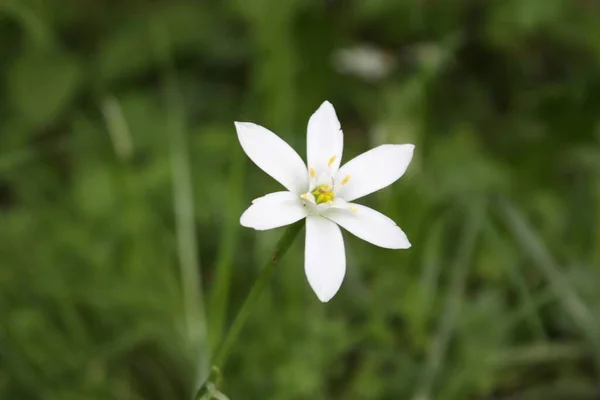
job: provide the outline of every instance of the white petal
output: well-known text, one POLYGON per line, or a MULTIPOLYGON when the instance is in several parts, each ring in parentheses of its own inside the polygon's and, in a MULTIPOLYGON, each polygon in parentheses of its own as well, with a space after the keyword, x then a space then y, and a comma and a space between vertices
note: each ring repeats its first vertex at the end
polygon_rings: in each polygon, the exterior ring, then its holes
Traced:
POLYGON ((403 231, 398 227, 394 221, 382 214, 368 207, 357 204, 348 204, 348 209, 335 208, 331 208, 326 211, 323 216, 335 222, 356 236, 375 245, 386 248, 395 249, 406 249, 412 247, 403 231))
POLYGON ((254 123, 242 122, 235 122, 238 138, 243 149, 252 161, 261 169, 279 182, 285 187, 292 192, 300 194, 308 189, 308 178, 306 173, 307 169, 303 161, 297 153, 287 143, 272 132, 265 128, 254 123))
POLYGON ((343 240, 341 232, 338 226, 334 223, 326 219, 319 216, 308 216, 306 222, 305 272, 309 283, 319 299, 323 302, 329 301, 338 291, 342 283, 345 273, 345 253, 343 240))
POLYGON ((338 197, 336 197, 331 204, 330 207, 333 208, 348 209, 349 206, 347 202, 344 200, 338 197))
POLYGON ((313 205, 316 205, 316 201, 314 196, 312 193, 309 192, 302 194, 300 197, 307 202, 313 205))
POLYGON ((386 187, 394 182, 404 174, 412 158, 414 149, 414 145, 410 144, 402 145, 382 145, 364 153, 356 157, 340 168, 336 176, 335 182, 335 186, 337 190, 336 196, 340 196, 347 201, 351 201, 369 194, 386 187), (347 183, 342 184, 343 180, 347 183))
POLYGON ((305 217, 308 213, 306 209, 302 204, 300 198, 295 193, 287 192, 275 192, 254 200, 249 208, 241 215, 240 222, 242 226, 253 228, 257 230, 264 230, 271 229, 291 224, 305 217))
POLYGON ((340 124, 332 104, 326 100, 313 115, 309 119, 307 131, 307 155, 308 167, 314 169, 318 175, 326 171, 330 171, 333 175, 338 169, 341 161, 343 146, 343 134, 340 128, 340 124))

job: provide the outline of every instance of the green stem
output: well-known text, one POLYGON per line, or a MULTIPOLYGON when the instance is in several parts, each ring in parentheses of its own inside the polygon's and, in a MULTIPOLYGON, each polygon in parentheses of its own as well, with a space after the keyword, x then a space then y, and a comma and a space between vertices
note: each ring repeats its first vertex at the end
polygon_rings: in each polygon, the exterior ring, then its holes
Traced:
POLYGON ((242 207, 240 200, 243 196, 241 192, 244 186, 244 168, 245 160, 240 150, 231 152, 231 173, 229 179, 229 191, 226 209, 231 211, 227 213, 220 240, 219 251, 215 268, 215 275, 209 298, 209 335, 212 350, 218 345, 218 340, 223 337, 223 333, 228 306, 236 243, 239 236, 239 212, 242 207))
POLYGON ((203 378, 209 374, 210 367, 209 360, 209 348, 206 319, 206 315, 200 270, 200 257, 196 250, 197 242, 197 234, 195 226, 195 212, 192 181, 191 164, 189 158, 189 148, 186 135, 186 112, 175 65, 172 54, 170 37, 167 27, 162 24, 152 25, 150 33, 153 37, 157 60, 162 67, 164 78, 163 84, 166 102, 167 131, 169 140, 177 248, 180 267, 181 283, 188 338, 188 343, 200 354, 195 375, 203 378))
POLYGON ((257 301, 279 262, 281 260, 304 225, 304 221, 300 221, 288 227, 278 242, 271 257, 263 269, 234 320, 226 337, 219 349, 213 361, 213 365, 218 368, 221 368, 225 362, 233 344, 237 338, 253 306, 257 301))

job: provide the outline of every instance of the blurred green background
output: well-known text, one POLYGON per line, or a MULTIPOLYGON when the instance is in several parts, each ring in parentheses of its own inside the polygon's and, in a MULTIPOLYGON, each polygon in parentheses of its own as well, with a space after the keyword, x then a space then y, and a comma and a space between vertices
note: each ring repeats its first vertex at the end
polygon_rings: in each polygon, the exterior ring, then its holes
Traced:
POLYGON ((239 119, 270 127, 304 156, 307 119, 325 99, 333 102, 345 133, 344 161, 381 143, 415 143, 414 161, 401 181, 363 201, 394 219, 406 232, 414 247, 406 251, 381 250, 344 232, 349 270, 340 292, 328 305, 318 302, 303 273, 303 239, 297 240, 270 281, 223 370, 222 391, 232 399, 445 399, 599 399, 600 395, 600 2, 592 0, 229 0, 200 1, 0 0, 0 399, 191 399, 197 382, 207 373, 211 349, 218 344, 283 230, 258 232, 240 227, 238 218, 252 199, 280 188, 241 152, 232 122, 239 119))

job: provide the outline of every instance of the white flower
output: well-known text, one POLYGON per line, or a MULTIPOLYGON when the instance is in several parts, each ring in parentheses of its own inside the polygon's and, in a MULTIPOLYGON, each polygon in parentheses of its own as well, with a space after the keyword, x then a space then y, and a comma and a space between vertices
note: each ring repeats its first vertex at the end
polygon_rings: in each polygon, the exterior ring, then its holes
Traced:
POLYGON ((288 190, 268 194, 253 201, 251 206, 241 215, 241 225, 259 230, 268 230, 293 223, 306 217, 305 258, 305 271, 309 284, 322 302, 327 302, 338 292, 344 277, 346 266, 344 244, 339 225, 360 238, 381 247, 393 249, 405 249, 411 246, 405 234, 391 219, 373 209, 351 202, 390 185, 404 174, 412 158, 414 145, 382 145, 358 156, 340 167, 343 147, 343 134, 333 106, 326 100, 310 118, 307 130, 307 154, 308 168, 298 154, 284 141, 266 128, 247 122, 235 122, 239 140, 245 152, 256 165, 283 185, 288 190))

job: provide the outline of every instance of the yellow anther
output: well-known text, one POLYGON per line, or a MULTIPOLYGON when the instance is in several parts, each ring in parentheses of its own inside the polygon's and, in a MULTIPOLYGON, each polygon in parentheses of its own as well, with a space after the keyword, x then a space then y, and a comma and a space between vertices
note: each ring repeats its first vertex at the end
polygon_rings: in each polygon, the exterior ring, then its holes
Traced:
POLYGON ((350 175, 346 175, 342 181, 341 180, 341 185, 345 185, 350 179, 350 175))
POLYGON ((331 157, 328 162, 328 167, 331 167, 332 165, 335 161, 337 157, 336 155, 335 155, 331 157))
POLYGON ((349 207, 350 210, 356 213, 357 211, 358 213, 358 210, 355 206, 351 205, 349 207))
POLYGON ((306 200, 309 199, 309 194, 307 193, 303 193, 305 194, 300 195, 301 198, 306 200))
POLYGON ((315 178, 316 174, 315 170, 313 170, 315 169, 311 167, 309 170, 309 171, 311 178, 315 178))
POLYGON ((315 198, 316 204, 326 203, 330 203, 335 199, 335 194, 331 191, 331 187, 327 184, 323 184, 318 186, 313 190, 312 194, 315 198))
POLYGON ((327 193, 323 193, 318 195, 316 199, 316 203, 318 204, 325 203, 330 203, 333 201, 334 195, 333 193, 329 192, 327 193))

